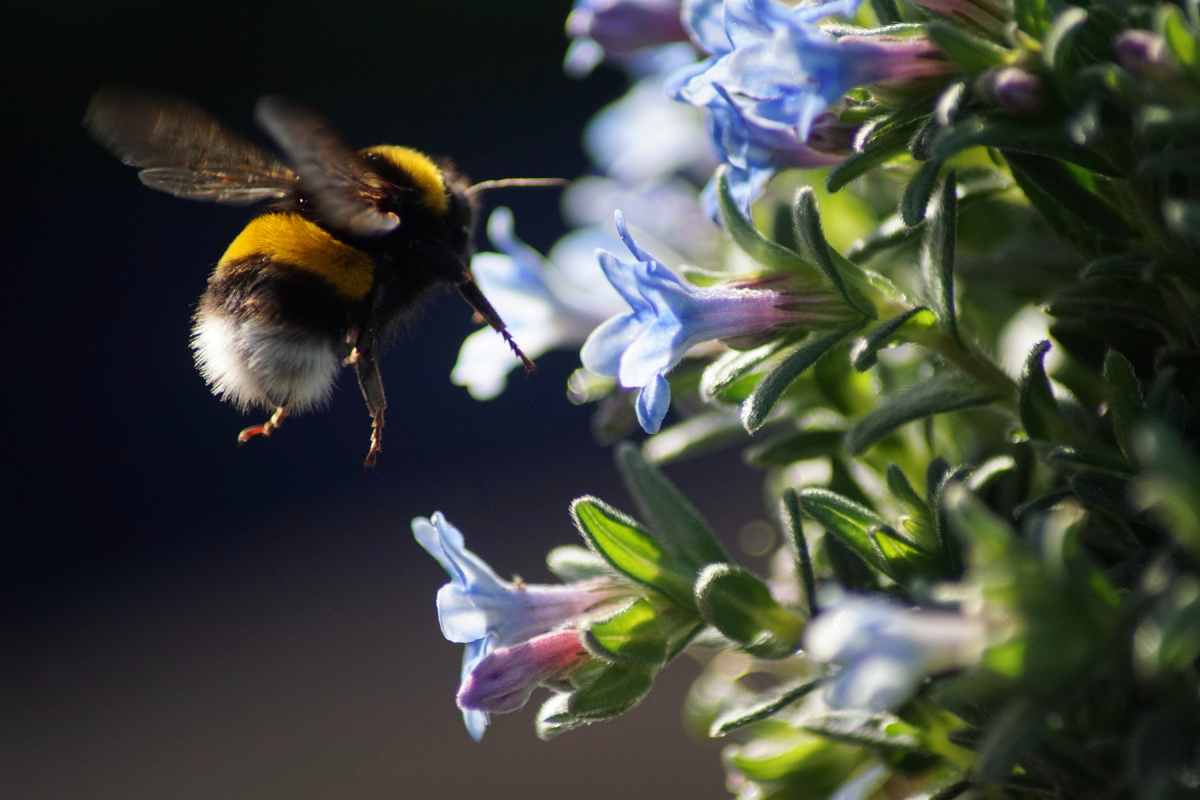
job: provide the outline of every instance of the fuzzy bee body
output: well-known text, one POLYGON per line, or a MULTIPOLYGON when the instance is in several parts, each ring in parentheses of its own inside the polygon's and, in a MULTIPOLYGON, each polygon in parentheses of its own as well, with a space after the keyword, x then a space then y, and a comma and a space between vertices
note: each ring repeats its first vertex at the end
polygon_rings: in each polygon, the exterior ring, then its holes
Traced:
POLYGON ((268 422, 242 431, 238 441, 272 433, 287 415, 315 409, 328 401, 341 365, 353 364, 372 419, 371 464, 379 451, 386 403, 376 353, 433 289, 455 287, 531 368, 472 279, 468 267, 475 210, 471 187, 452 168, 408 147, 381 145, 354 152, 345 147, 319 118, 274 97, 259 102, 257 119, 291 159, 291 168, 225 130, 205 113, 179 101, 108 89, 95 95, 84 122, 96 138, 139 171, 145 185, 179 196, 234 204, 271 203, 233 239, 211 274, 195 313, 191 344, 198 369, 214 393, 244 411, 256 407, 276 410, 268 422))

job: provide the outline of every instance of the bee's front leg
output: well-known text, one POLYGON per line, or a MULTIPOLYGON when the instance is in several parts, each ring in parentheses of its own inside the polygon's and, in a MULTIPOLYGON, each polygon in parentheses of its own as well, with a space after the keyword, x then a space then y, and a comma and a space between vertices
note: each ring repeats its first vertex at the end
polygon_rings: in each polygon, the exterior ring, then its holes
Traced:
POLYGON ((380 370, 376 359, 373 335, 359 336, 346 362, 354 365, 361 390, 372 420, 370 447, 364 462, 364 466, 373 468, 382 449, 382 438, 387 404, 380 370))

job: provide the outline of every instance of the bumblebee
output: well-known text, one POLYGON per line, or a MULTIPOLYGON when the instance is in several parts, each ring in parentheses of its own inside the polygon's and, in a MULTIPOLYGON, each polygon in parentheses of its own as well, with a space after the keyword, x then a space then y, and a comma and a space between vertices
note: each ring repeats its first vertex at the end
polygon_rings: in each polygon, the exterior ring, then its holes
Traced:
POLYGON ((103 89, 91 99, 83 124, 95 139, 138 172, 145 186, 179 197, 238 205, 266 205, 230 243, 212 271, 195 313, 191 344, 197 367, 214 394, 244 411, 260 407, 272 412, 265 422, 241 430, 238 443, 273 434, 287 417, 322 406, 328 401, 340 366, 353 366, 371 418, 370 446, 364 463, 373 465, 381 451, 387 404, 378 360, 380 350, 426 296, 438 288, 455 287, 480 318, 502 335, 530 373, 533 368, 469 273, 478 193, 503 186, 556 185, 557 179, 507 179, 471 184, 450 165, 410 148, 383 144, 355 151, 347 147, 320 116, 278 97, 263 97, 255 107, 255 119, 286 156, 287 164, 225 128, 206 112, 180 100, 123 89, 103 89))

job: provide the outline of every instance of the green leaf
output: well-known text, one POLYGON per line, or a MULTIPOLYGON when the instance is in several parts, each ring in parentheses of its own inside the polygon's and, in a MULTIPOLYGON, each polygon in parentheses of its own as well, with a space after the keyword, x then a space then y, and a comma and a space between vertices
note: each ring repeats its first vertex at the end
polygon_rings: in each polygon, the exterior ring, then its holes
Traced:
POLYGON ((900 210, 901 217, 910 228, 924 221, 929 200, 937 183, 943 161, 935 159, 924 162, 907 185, 901 201, 900 210))
POLYGON ((927 24, 927 30, 930 37, 950 59, 968 73, 975 73, 1008 63, 1009 51, 989 41, 970 33, 959 25, 940 20, 934 20, 927 24))
POLYGON ((738 415, 730 411, 718 410, 689 417, 674 425, 662 429, 659 433, 649 437, 642 443, 642 453, 648 462, 659 465, 677 462, 709 453, 745 439, 745 432, 738 415))
POLYGON ((950 171, 946 176, 934 199, 934 209, 922 241, 920 264, 924 292, 941 325, 961 345, 956 309, 954 273, 957 215, 957 181, 955 171, 950 171))
POLYGON ((536 726, 537 735, 544 741, 571 730, 627 712, 639 703, 649 691, 653 683, 656 670, 628 663, 614 663, 603 670, 594 681, 584 687, 568 693, 557 694, 545 702, 539 711, 536 726))
POLYGON ((797 237, 804 245, 824 274, 848 305, 869 318, 874 318, 876 314, 874 306, 847 279, 860 275, 861 269, 829 247, 822 230, 820 217, 812 187, 805 186, 796 193, 793 205, 793 221, 797 237))
POLYGON ((875 541, 875 534, 887 528, 886 523, 873 511, 829 490, 816 487, 801 489, 798 495, 798 501, 801 509, 816 521, 828 532, 866 563, 895 580, 908 573, 903 565, 898 566, 889 561, 875 541))
POLYGON ((1190 29, 1181 10, 1177 7, 1163 4, 1159 8, 1155 16, 1156 29, 1166 42, 1169 50, 1176 61, 1187 71, 1196 75, 1200 66, 1197 50, 1197 41, 1190 29))
POLYGON ((802 511, 797 492, 793 489, 787 489, 783 495, 784 528, 797 562, 797 571, 800 577, 810 617, 818 612, 815 574, 812 559, 803 528, 802 511))
POLYGON ((1115 439, 1123 454, 1132 462, 1134 455, 1133 435, 1134 427, 1144 413, 1142 389, 1132 365, 1119 351, 1109 350, 1104 361, 1103 376, 1108 388, 1107 397, 1110 417, 1115 439))
POLYGON ((709 525, 698 510, 661 471, 644 459, 638 447, 629 443, 622 443, 615 450, 616 463, 626 488, 634 499, 639 514, 656 533, 659 543, 674 555, 697 569, 709 563, 727 561, 728 557, 709 525))
POLYGON ((860 419, 848 432, 845 445, 850 454, 859 454, 904 424, 933 415, 991 403, 999 397, 994 391, 980 386, 972 380, 951 372, 940 372, 927 381, 886 396, 878 407, 860 419))
POLYGON ((1032 37, 1040 40, 1049 28, 1052 17, 1049 8, 1052 3, 1047 0, 1014 0, 1014 18, 1021 30, 1032 37))
POLYGON ((1055 18, 1043 43, 1043 58, 1047 67, 1054 71, 1064 85, 1068 85, 1073 75, 1072 60, 1075 41, 1082 31, 1088 20, 1088 12, 1080 8, 1067 8, 1055 18))
POLYGON ((812 334, 788 352, 774 369, 766 375, 742 405, 742 417, 743 425, 749 433, 754 433, 764 425, 771 410, 795 380, 829 350, 862 325, 857 321, 840 329, 820 334, 812 334))
POLYGON ((787 432, 770 438, 763 442, 747 448, 743 456, 747 464, 762 468, 786 465, 797 461, 828 456, 838 450, 845 432, 841 430, 822 430, 818 429, 787 432))
MULTIPOLYGON (((1091 252, 1100 249, 1097 243, 1104 241, 1119 242, 1133 237, 1131 229, 1118 212, 1084 186, 1066 166, 1049 159, 1014 153, 1006 153, 1012 174, 1032 204, 1060 234, 1091 252)), ((1113 248, 1105 248, 1108 253, 1113 248)))
POLYGON ((727 392, 760 365, 769 359, 787 343, 787 339, 779 338, 751 350, 739 351, 730 351, 721 355, 704 369, 701 379, 700 388, 701 397, 707 401, 719 400, 728 401, 727 392))
POLYGON ((909 310, 893 318, 880 323, 867 332, 866 336, 857 342, 851 352, 852 364, 857 371, 865 371, 877 364, 878 351, 892 345, 904 342, 904 328, 920 329, 929 328, 936 324, 936 317, 927 307, 920 306, 909 310))
POLYGON ((1026 359, 1019 384, 1018 408, 1023 427, 1031 438, 1049 442, 1073 442, 1074 436, 1054 397, 1049 380, 1044 370, 1044 357, 1051 347, 1050 341, 1042 340, 1036 344, 1026 359))
POLYGON ((672 606, 656 603, 647 598, 640 598, 610 617, 590 624, 584 633, 584 643, 588 650, 598 657, 611 661, 630 662, 650 667, 661 666, 672 656, 679 641, 689 636, 700 622, 691 611, 682 611, 672 606))
POLYGON ((913 488, 902 470, 897 465, 893 464, 888 467, 886 475, 889 491, 907 512, 906 516, 901 518, 900 526, 916 543, 929 550, 937 551, 940 547, 933 511, 928 503, 913 488))
POLYGON ((798 724, 801 729, 830 740, 886 751, 916 752, 923 749, 918 736, 920 730, 891 714, 856 710, 827 710, 806 717, 798 724))
POLYGON ((581 497, 571 504, 571 514, 577 528, 587 543, 615 569, 632 580, 660 592, 685 610, 693 607, 692 591, 695 569, 689 564, 671 555, 630 518, 594 497, 581 497))
POLYGON ((702 571, 695 585, 696 605, 705 621, 729 638, 741 644, 748 652, 763 658, 785 658, 795 654, 800 645, 805 628, 805 618, 781 606, 774 600, 765 584, 750 572, 731 564, 712 564, 702 571))
POLYGON ((614 573, 606 561, 594 552, 578 545, 561 545, 550 550, 546 558, 547 566, 554 575, 567 583, 590 579, 595 577, 610 576, 614 573))
POLYGON ((749 706, 730 710, 723 713, 714 720, 709 729, 710 738, 719 738, 746 726, 770 717, 806 696, 824 683, 822 678, 816 679, 804 679, 790 683, 778 688, 749 706))
POLYGON ((742 213, 730 191, 727 167, 721 166, 717 173, 718 204, 722 223, 738 247, 755 261, 770 268, 815 276, 820 272, 816 266, 805 260, 798 254, 774 242, 762 235, 742 213))
POLYGON ((924 124, 925 119, 920 117, 892 125, 881 125, 877 134, 869 138, 861 152, 855 153, 829 171, 826 186, 829 193, 835 193, 851 181, 897 156, 906 153, 911 136, 924 124))
POLYGON ((934 142, 931 158, 946 160, 971 147, 993 147, 1008 152, 1020 153, 1068 161, 1103 175, 1120 177, 1119 170, 1094 152, 1071 143, 1063 134, 1060 125, 1039 127, 1007 119, 993 119, 980 116, 972 116, 944 129, 934 142))

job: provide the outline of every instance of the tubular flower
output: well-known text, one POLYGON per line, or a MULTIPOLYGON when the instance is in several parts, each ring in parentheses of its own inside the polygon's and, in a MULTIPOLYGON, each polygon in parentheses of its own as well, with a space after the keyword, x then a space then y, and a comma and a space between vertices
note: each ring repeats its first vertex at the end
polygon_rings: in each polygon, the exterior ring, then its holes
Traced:
POLYGON ((985 633, 982 621, 952 612, 911 610, 887 600, 863 597, 848 597, 815 618, 805 631, 804 650, 811 658, 841 665, 826 692, 826 701, 833 708, 855 708, 879 711, 895 708, 904 702, 926 676, 932 673, 975 663, 985 647, 985 633))
MULTIPOLYGON (((494 650, 518 643, 571 623, 616 601, 629 596, 629 589, 612 579, 600 578, 563 585, 529 585, 504 581, 478 556, 465 548, 462 534, 438 512, 427 518, 415 518, 411 528, 419 544, 442 565, 452 579, 437 592, 437 609, 439 624, 446 640, 466 645, 462 671, 464 682, 474 668, 494 650)), ((482 736, 488 721, 485 712, 464 707, 464 720, 470 734, 477 740, 482 736)))
POLYGON ((457 696, 457 703, 465 712, 506 713, 518 710, 526 704, 535 688, 542 683, 563 678, 590 658, 578 630, 569 629, 544 634, 514 645, 493 650, 476 664, 464 678, 457 696))
MULTIPOLYGON (((555 245, 553 266, 514 234, 512 213, 506 208, 497 208, 486 224, 490 240, 501 252, 483 252, 472 256, 471 269, 479 284, 531 359, 553 349, 579 345, 597 324, 621 308, 621 301, 595 268, 592 254, 597 242, 610 240, 597 232, 574 232, 555 245)), ((509 372, 519 363, 499 337, 489 337, 487 328, 469 335, 464 341, 451 374, 452 383, 466 387, 476 400, 492 399, 503 390, 509 372)))
POLYGON ((729 285, 701 288, 687 283, 634 241, 626 226, 622 213, 616 212, 616 228, 635 261, 626 262, 607 252, 599 252, 598 259, 604 274, 631 309, 610 319, 594 330, 584 344, 581 353, 582 364, 593 373, 616 378, 623 387, 640 389, 636 404, 637 419, 646 433, 657 433, 670 404, 670 388, 665 376, 693 346, 705 341, 756 337, 781 328, 844 323, 849 310, 830 294, 815 292, 803 295, 785 291, 729 285))
POLYGON ((680 0, 577 0, 566 22, 566 32, 573 40, 565 60, 567 74, 578 76, 586 75, 605 58, 629 56, 647 48, 685 40, 686 35, 680 19, 680 0))

